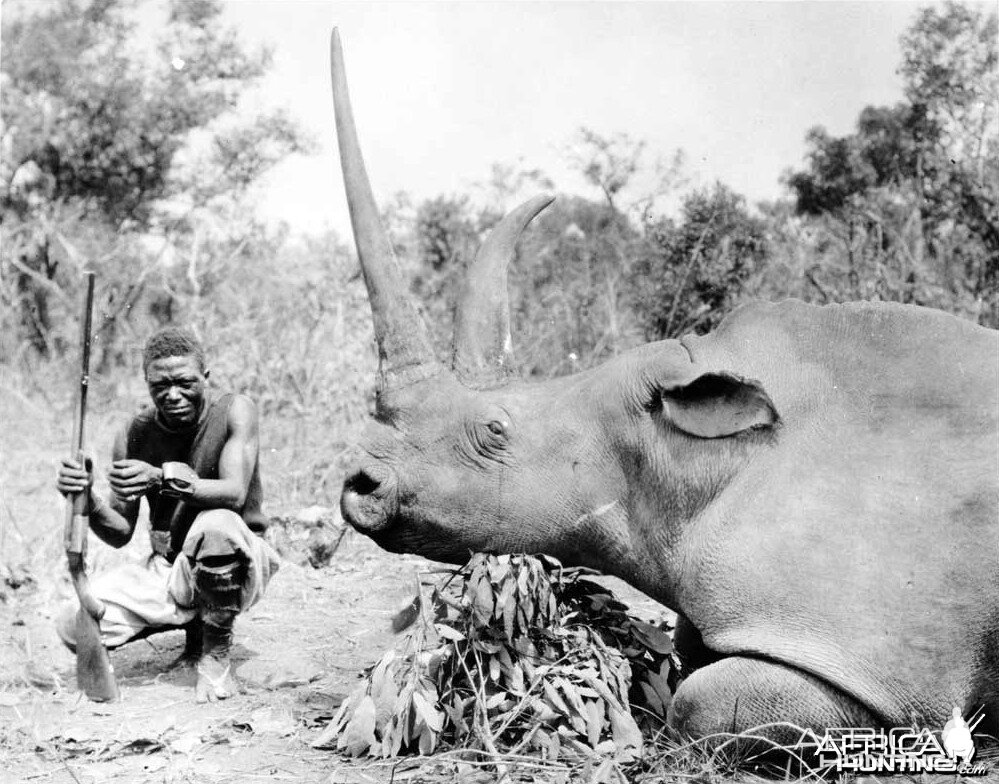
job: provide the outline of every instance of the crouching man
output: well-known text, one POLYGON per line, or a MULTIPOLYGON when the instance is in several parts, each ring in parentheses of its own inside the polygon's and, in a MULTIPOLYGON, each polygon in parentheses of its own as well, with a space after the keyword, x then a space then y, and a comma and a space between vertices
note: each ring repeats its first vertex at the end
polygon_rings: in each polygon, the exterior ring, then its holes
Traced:
MULTIPOLYGON (((209 390, 203 348, 192 334, 180 328, 165 328, 151 337, 143 350, 143 369, 153 404, 132 417, 116 437, 109 477, 111 493, 106 504, 92 491, 92 467, 64 458, 58 472, 57 489, 64 495, 87 491, 91 497, 90 529, 106 543, 118 549, 132 540, 143 496, 148 502, 153 553, 144 566, 131 563, 98 576, 92 582, 93 593, 107 608, 100 622, 103 643, 110 649, 163 630, 187 629, 186 654, 197 660, 196 700, 202 702, 228 698, 235 690, 230 658, 234 618, 259 600, 278 563, 277 555, 261 537, 268 523, 261 510, 262 492, 258 463, 258 418, 255 404, 246 396, 209 390)), ((76 606, 67 607, 58 618, 57 629, 64 642, 73 650, 76 606)))

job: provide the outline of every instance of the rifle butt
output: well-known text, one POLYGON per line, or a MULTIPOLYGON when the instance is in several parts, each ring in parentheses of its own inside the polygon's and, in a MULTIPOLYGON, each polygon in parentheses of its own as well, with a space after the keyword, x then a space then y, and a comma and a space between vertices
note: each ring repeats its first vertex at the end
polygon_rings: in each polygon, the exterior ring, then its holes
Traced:
POLYGON ((101 639, 100 622, 107 608, 92 592, 86 572, 83 553, 67 552, 70 576, 80 604, 75 621, 76 671, 78 687, 94 702, 117 701, 120 695, 109 654, 101 639))
POLYGON ((109 654, 101 639, 99 621, 81 604, 75 623, 77 684, 90 700, 97 702, 117 701, 120 696, 109 654))

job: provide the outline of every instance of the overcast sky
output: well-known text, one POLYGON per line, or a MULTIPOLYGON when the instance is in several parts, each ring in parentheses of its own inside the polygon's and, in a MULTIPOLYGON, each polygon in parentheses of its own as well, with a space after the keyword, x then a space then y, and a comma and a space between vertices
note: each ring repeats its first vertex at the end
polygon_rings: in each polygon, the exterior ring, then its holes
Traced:
POLYGON ((256 101, 286 106, 322 144, 318 156, 286 162, 270 177, 262 205, 264 213, 304 230, 348 227, 334 144, 327 43, 332 26, 340 28, 360 138, 378 199, 404 189, 418 198, 468 190, 470 183, 487 178, 492 162, 517 162, 549 172, 561 189, 596 196, 566 168, 562 151, 581 125, 605 134, 625 131, 664 155, 681 147, 688 155, 687 173, 702 185, 721 180, 753 201, 781 196, 780 173, 803 162, 805 130, 821 124, 837 135, 849 132, 863 106, 890 104, 902 99, 899 39, 921 4, 905 2, 462 2, 326 2, 322 0, 229 0, 225 17, 251 41, 267 41, 274 47, 275 65, 256 101))

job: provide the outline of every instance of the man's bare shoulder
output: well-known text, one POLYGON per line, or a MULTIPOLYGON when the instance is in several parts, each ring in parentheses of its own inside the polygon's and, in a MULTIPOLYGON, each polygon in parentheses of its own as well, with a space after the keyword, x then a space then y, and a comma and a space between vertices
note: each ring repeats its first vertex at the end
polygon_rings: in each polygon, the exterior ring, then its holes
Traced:
POLYGON ((241 393, 234 393, 228 411, 228 421, 230 429, 235 428, 255 427, 258 420, 257 404, 248 395, 241 393))

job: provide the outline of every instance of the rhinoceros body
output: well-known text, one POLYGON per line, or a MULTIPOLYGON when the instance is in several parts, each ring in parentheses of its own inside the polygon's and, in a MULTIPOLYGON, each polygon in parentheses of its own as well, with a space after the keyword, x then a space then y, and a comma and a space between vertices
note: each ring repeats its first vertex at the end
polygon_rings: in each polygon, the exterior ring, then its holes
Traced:
POLYGON ((677 647, 696 671, 677 689, 669 719, 675 728, 694 737, 782 720, 805 727, 942 725, 955 709, 986 712, 983 729, 999 730, 999 334, 934 310, 883 302, 817 307, 794 302, 744 305, 711 334, 648 344, 584 373, 534 384, 513 381, 505 273, 518 233, 551 200, 539 199, 522 206, 497 226, 472 265, 458 309, 452 362, 438 362, 381 230, 356 139, 338 39, 334 33, 333 68, 338 135, 357 245, 372 305, 380 357, 376 417, 340 501, 346 519, 387 549, 462 562, 472 550, 544 552, 617 575, 678 612, 677 647))
MULTIPOLYGON (((968 713, 987 705, 993 727, 999 714, 999 334, 938 312, 883 303, 819 307, 790 303, 748 306, 731 315, 714 334, 681 339, 697 372, 723 371, 759 381, 780 416, 769 440, 751 448, 707 506, 685 524, 671 556, 663 547, 659 557, 673 584, 672 604, 700 633, 706 646, 717 654, 778 663, 814 677, 831 690, 832 703, 859 704, 877 723, 904 727, 917 720, 939 728, 955 705, 968 713)), ((766 718, 816 726, 806 706, 787 706, 766 718)), ((713 441, 679 444, 678 460, 691 447, 705 460, 729 450, 713 441)), ((654 485, 674 482, 668 471, 648 480, 654 485)), ((692 710, 680 696, 677 711, 692 710)))

